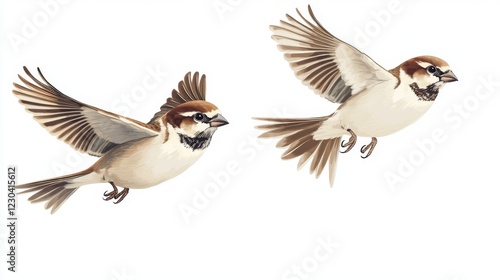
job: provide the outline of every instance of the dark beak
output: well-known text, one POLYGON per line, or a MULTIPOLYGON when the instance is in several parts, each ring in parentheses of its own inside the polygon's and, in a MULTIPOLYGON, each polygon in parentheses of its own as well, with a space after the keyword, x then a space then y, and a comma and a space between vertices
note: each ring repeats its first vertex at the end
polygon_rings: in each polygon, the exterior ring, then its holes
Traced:
POLYGON ((443 73, 438 77, 440 77, 440 81, 447 82, 451 82, 458 81, 458 79, 454 73, 450 70, 447 71, 443 73))
POLYGON ((222 115, 218 114, 215 116, 209 121, 210 127, 219 127, 225 125, 227 125, 229 123, 222 115))

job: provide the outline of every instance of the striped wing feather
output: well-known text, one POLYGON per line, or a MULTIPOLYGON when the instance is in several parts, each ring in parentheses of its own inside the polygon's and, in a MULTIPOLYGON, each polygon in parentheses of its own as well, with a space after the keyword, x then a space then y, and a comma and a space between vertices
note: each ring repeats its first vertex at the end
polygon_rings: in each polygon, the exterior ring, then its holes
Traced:
POLYGON ((36 79, 25 66, 25 72, 31 81, 19 76, 23 85, 15 83, 13 92, 27 111, 31 113, 36 121, 59 139, 64 141, 75 149, 96 156, 101 156, 116 145, 141 138, 150 137, 158 135, 158 125, 150 125, 103 110, 80 102, 62 93, 48 82, 38 68, 38 73, 43 81, 36 79))
POLYGON ((310 6, 307 7, 312 21, 306 18, 297 10, 302 22, 287 14, 286 17, 287 21, 281 20, 279 26, 271 25, 270 28, 273 33, 272 37, 278 44, 278 49, 284 52, 284 58, 288 61, 296 76, 306 85, 316 93, 334 103, 343 103, 353 95, 358 93, 365 89, 388 79, 396 79, 393 75, 381 67, 365 54, 334 36, 321 25, 314 15, 310 6))

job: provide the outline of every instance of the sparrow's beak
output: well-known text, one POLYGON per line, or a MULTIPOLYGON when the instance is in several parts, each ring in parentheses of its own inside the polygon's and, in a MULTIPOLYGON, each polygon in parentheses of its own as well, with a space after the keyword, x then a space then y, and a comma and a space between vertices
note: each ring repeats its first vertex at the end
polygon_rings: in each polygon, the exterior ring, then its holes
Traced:
POLYGON ((225 125, 227 125, 229 123, 222 115, 218 114, 215 116, 209 121, 210 127, 219 127, 225 125))
POLYGON ((440 81, 447 82, 451 82, 458 81, 458 79, 454 73, 450 70, 449 70, 438 76, 440 77, 440 81))

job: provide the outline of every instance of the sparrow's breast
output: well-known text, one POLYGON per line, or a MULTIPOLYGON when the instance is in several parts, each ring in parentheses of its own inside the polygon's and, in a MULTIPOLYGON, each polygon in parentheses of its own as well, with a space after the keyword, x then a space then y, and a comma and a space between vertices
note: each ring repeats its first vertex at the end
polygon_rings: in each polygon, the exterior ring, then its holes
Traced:
POLYGON ((432 105, 434 101, 425 101, 419 100, 410 87, 401 85, 394 89, 393 85, 385 84, 381 84, 364 92, 357 94, 347 101, 337 112, 341 124, 345 129, 350 128, 359 136, 366 137, 378 137, 388 135, 396 132, 404 128, 418 120, 432 105))
POLYGON ((100 164, 101 171, 106 181, 113 181, 117 186, 129 188, 146 188, 154 186, 175 177, 183 172, 201 157, 204 150, 194 150, 186 148, 181 142, 177 134, 172 134, 166 142, 163 141, 163 137, 156 137, 148 138, 120 145, 102 157, 100 161, 104 160, 105 164, 100 164))

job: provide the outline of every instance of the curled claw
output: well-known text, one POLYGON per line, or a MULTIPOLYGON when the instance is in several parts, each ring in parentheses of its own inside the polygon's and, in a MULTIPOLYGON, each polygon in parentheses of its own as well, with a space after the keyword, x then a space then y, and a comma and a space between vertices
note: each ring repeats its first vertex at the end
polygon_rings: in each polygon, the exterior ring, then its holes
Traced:
POLYGON ((346 140, 342 140, 341 144, 341 148, 342 147, 347 149, 345 151, 341 151, 341 153, 346 153, 348 152, 355 146, 357 138, 356 134, 350 129, 347 129, 347 130, 351 135, 347 142, 344 141, 346 140))
MULTIPOLYGON (((111 196, 115 195, 112 193, 112 190, 109 194, 108 191, 105 191, 103 194, 103 196, 107 197, 111 195, 111 196)), ((107 199, 102 198, 105 200, 107 199)))
POLYGON ((115 186, 113 182, 108 182, 113 186, 113 190, 108 192, 109 191, 105 191, 103 195, 106 197, 102 198, 107 201, 111 200, 112 199, 116 199, 117 201, 112 202, 115 204, 116 204, 120 203, 127 195, 129 191, 129 188, 124 188, 122 191, 118 192, 118 188, 115 186))
MULTIPOLYGON (((367 148, 366 149, 367 145, 363 145, 361 149, 361 153, 364 154, 367 148)), ((361 158, 365 159, 371 154, 371 150, 366 156, 362 155, 361 154, 361 158)))
POLYGON ((362 154, 365 154, 366 152, 366 155, 361 155, 361 158, 365 159, 371 155, 377 143, 377 139, 374 137, 372 137, 372 141, 367 145, 362 146, 361 150, 360 150, 362 154))
POLYGON ((344 139, 343 141, 342 139, 341 146, 344 147, 348 146, 348 144, 345 144, 346 140, 344 139))
POLYGON ((105 191, 103 195, 107 197, 110 196, 114 196, 116 194, 117 190, 116 189, 112 191, 109 191, 109 194, 108 191, 105 191))
POLYGON ((108 192, 109 191, 105 191, 103 195, 104 195, 104 200, 108 201, 112 199, 117 195, 118 191, 117 187, 111 182, 109 183, 113 186, 113 190, 108 192))
POLYGON ((116 201, 112 203, 117 204, 121 202, 127 195, 129 191, 129 188, 124 188, 121 192, 117 193, 114 197, 114 198, 119 200, 116 201))

